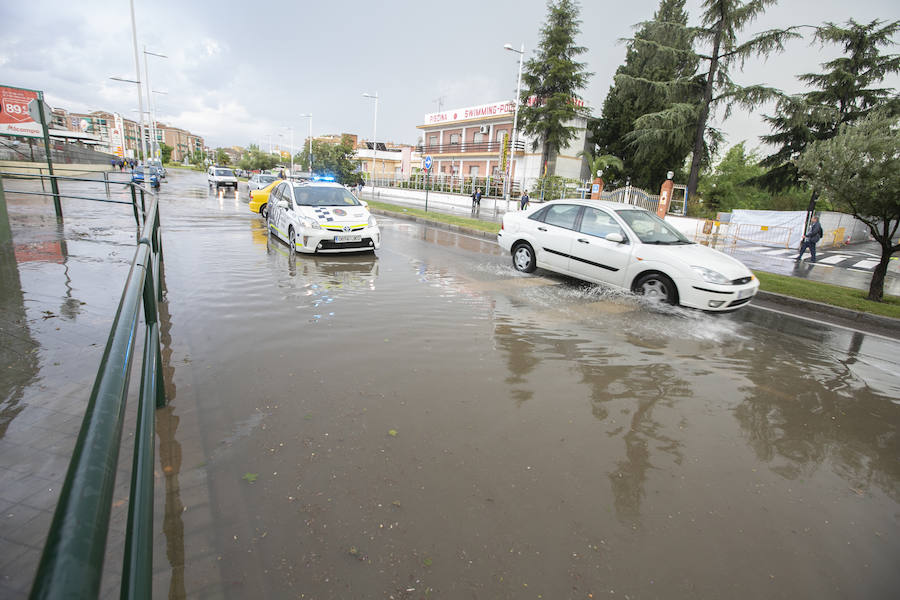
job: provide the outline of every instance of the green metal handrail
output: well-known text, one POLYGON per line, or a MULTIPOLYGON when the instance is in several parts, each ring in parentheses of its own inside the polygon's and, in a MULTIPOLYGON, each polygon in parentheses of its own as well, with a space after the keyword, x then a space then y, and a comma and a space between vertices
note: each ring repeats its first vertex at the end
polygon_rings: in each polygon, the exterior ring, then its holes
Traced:
MULTIPOLYGON (((151 598, 152 571, 155 408, 165 405, 159 332, 158 301, 161 297, 160 264, 162 253, 158 198, 148 191, 152 198, 149 210, 145 212, 137 247, 94 384, 29 598, 97 598, 99 594, 130 375, 141 305, 144 309, 145 335, 122 578, 120 597, 128 599, 151 598)), ((143 208, 145 189, 129 183, 137 214, 136 189, 140 190, 143 208)))

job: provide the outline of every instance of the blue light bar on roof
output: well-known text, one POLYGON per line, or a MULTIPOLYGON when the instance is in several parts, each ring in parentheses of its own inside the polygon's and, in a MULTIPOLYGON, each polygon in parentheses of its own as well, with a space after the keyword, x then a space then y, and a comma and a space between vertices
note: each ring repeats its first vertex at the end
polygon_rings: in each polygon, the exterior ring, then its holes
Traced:
POLYGON ((314 176, 313 179, 315 181, 330 181, 332 182, 336 180, 333 176, 314 176))

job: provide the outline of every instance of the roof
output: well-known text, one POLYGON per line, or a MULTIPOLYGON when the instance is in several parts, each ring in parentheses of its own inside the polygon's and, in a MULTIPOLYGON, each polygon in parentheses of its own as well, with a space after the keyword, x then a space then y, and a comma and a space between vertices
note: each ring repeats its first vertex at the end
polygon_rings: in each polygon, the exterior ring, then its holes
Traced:
POLYGON ((640 206, 628 204, 619 202, 603 200, 594 200, 587 198, 583 199, 579 198, 565 198, 546 202, 541 205, 557 204, 560 203, 579 204, 587 206, 594 206, 618 211, 623 209, 630 210, 648 210, 640 206))

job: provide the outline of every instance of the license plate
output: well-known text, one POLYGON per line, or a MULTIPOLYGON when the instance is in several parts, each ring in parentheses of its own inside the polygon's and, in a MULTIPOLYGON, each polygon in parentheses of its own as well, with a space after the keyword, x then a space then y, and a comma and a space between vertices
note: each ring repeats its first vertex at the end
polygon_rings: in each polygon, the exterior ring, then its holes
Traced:
POLYGON ((738 299, 741 299, 746 298, 752 296, 754 291, 752 287, 748 289, 742 290, 738 293, 738 299))
POLYGON ((336 243, 359 242, 363 239, 361 235, 335 235, 334 240, 336 243))

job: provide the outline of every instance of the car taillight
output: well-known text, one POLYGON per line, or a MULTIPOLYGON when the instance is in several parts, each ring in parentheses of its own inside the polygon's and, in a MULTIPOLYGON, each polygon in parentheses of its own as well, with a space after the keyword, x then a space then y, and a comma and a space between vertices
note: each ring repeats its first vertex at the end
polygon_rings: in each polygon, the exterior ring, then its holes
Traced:
POLYGON ((504 228, 504 224, 501 220, 501 228, 499 229, 503 230, 504 228))

